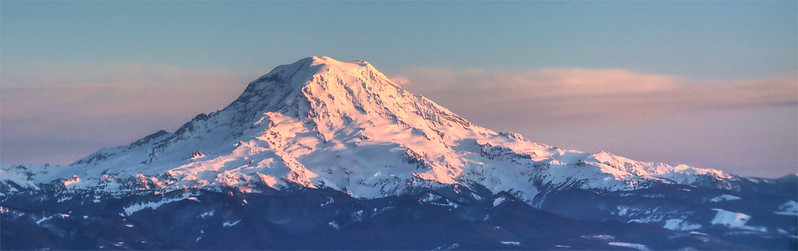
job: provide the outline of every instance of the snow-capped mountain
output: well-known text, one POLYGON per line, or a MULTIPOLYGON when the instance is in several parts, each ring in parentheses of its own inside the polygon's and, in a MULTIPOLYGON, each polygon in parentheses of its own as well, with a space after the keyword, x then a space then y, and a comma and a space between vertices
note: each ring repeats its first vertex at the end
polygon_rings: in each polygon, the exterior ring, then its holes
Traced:
POLYGON ((26 170, 3 167, 3 179, 31 188, 41 183, 60 182, 70 189, 101 189, 112 191, 131 189, 173 189, 246 185, 252 182, 263 182, 278 190, 290 183, 312 188, 326 187, 349 192, 355 197, 374 198, 405 193, 412 186, 480 183, 495 193, 512 190, 530 203, 544 186, 574 186, 587 189, 630 190, 656 182, 668 182, 690 185, 705 179, 720 180, 736 178, 719 170, 634 161, 605 152, 591 154, 549 146, 530 141, 515 133, 499 133, 477 126, 422 96, 412 94, 395 84, 365 61, 342 62, 326 57, 310 57, 289 65, 280 66, 251 83, 239 98, 222 110, 207 115, 200 114, 173 133, 161 131, 124 146, 103 149, 66 167, 30 167, 26 170))
MULTIPOLYGON (((162 205, 196 198, 196 191, 221 192, 231 189, 247 194, 304 189, 342 192, 356 200, 370 201, 399 196, 417 196, 421 203, 455 207, 466 201, 484 201, 497 207, 507 200, 517 200, 525 204, 574 219, 649 223, 669 230, 684 231, 713 227, 795 236, 796 226, 789 223, 778 224, 779 219, 795 219, 795 191, 785 190, 778 180, 744 178, 713 169, 635 161, 606 152, 590 153, 563 149, 531 141, 516 133, 499 133, 477 126, 423 96, 412 94, 393 82, 365 61, 343 62, 326 57, 309 57, 288 65, 280 66, 249 84, 240 97, 223 109, 209 114, 200 114, 174 132, 159 131, 125 146, 105 148, 68 166, 4 165, 0 169, 0 200, 7 209, 24 202, 21 195, 46 191, 57 194, 50 199, 70 201, 78 194, 91 192, 97 201, 153 194, 179 194, 154 202, 130 202, 119 215, 130 216, 144 209, 156 209, 162 205), (769 190, 779 191, 777 195, 757 207, 743 205, 749 197, 774 193, 769 190), (751 225, 747 219, 765 220, 758 225, 751 225), (740 203, 723 208, 724 203, 740 203), (663 200, 678 200, 660 205, 663 200), (587 200, 595 202, 579 206, 587 200), (758 216, 767 211, 768 217, 758 216)), ((339 230, 343 223, 329 223, 339 230)))

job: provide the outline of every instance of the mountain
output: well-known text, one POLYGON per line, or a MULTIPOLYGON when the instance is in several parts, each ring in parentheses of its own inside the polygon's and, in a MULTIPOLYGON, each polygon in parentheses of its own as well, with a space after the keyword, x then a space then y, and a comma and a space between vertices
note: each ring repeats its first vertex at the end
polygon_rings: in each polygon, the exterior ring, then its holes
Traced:
POLYGON ((473 124, 432 101, 404 90, 365 61, 343 62, 326 57, 310 57, 279 67, 250 83, 237 99, 222 110, 197 116, 172 133, 160 131, 125 146, 106 148, 66 166, 4 165, 0 168, 0 201, 3 217, 1 248, 135 248, 404 248, 419 249, 448 248, 601 248, 796 248, 798 207, 795 175, 778 179, 744 178, 714 169, 636 161, 605 152, 591 153, 563 149, 528 140, 516 133, 499 133, 473 124), (28 234, 52 242, 29 246, 12 241, 28 234), (213 243, 200 242, 206 231, 220 238, 213 243), (231 235, 226 228, 239 228, 250 235, 231 235), (400 241, 405 238, 424 239, 414 246, 400 241), (656 241, 662 238, 680 241, 671 246, 656 241), (236 247, 219 245, 240 238, 236 247), (301 241, 312 235, 318 242, 301 241), (110 230, 86 233, 96 228, 110 230), (130 243, 135 239, 146 243, 130 243), (176 228, 186 231, 165 231, 176 228))

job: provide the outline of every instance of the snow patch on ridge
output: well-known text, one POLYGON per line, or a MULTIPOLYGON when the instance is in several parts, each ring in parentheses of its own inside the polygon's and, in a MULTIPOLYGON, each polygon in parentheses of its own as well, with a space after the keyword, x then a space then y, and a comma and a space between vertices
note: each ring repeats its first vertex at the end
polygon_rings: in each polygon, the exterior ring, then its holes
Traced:
POLYGON ((130 205, 124 208, 125 216, 129 216, 139 211, 146 209, 156 209, 163 205, 170 203, 187 199, 191 196, 186 194, 181 197, 173 198, 164 198, 158 201, 142 202, 130 205))
POLYGON ((767 232, 767 229, 764 227, 749 226, 745 224, 750 220, 751 216, 747 215, 748 214, 734 212, 715 208, 711 210, 716 211, 716 215, 711 222, 711 224, 724 226, 729 228, 740 229, 762 232, 767 232))
POLYGON ((729 201, 742 199, 740 197, 732 195, 724 194, 723 194, 710 199, 710 201, 715 203, 725 201, 729 201))
POLYGON ((238 220, 234 221, 226 221, 222 223, 223 227, 231 227, 236 225, 240 223, 243 220, 238 220))
POLYGON ((642 251, 646 251, 650 250, 646 245, 642 244, 633 243, 621 242, 609 242, 608 245, 613 246, 621 247, 625 247, 635 249, 642 251))
POLYGON ((664 228, 672 230, 681 231, 688 231, 700 229, 703 226, 700 224, 687 222, 685 219, 669 219, 665 221, 665 225, 662 227, 664 228))
POLYGON ((774 212, 775 214, 786 215, 798 216, 798 202, 792 200, 788 200, 790 201, 787 201, 783 204, 779 206, 778 211, 774 212))
POLYGON ((493 206, 496 207, 501 204, 505 201, 505 198, 503 197, 497 197, 493 202, 493 206))

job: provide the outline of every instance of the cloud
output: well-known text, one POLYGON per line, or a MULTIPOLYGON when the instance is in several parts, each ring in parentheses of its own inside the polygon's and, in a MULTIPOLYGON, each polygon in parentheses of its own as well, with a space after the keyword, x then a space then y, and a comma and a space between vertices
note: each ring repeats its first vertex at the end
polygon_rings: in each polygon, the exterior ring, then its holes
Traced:
POLYGON ((241 75, 226 70, 185 68, 160 65, 152 66, 137 64, 125 64, 100 67, 76 66, 46 69, 3 69, 0 90, 0 106, 2 129, 0 134, 3 151, 2 162, 39 162, 43 151, 63 154, 54 162, 65 164, 105 146, 120 145, 161 129, 173 130, 198 113, 208 113, 222 108, 237 97, 248 83, 241 75))
POLYGON ((403 86, 405 86, 411 84, 411 82, 408 77, 402 76, 394 76, 396 77, 391 77, 390 80, 396 84, 403 86))
POLYGON ((516 72, 488 69, 472 69, 460 70, 425 68, 417 68, 400 74, 404 86, 410 90, 424 95, 468 118, 480 121, 505 121, 509 124, 523 122, 553 127, 569 126, 575 123, 649 123, 671 118, 675 115, 712 109, 737 109, 768 106, 796 105, 798 101, 795 76, 779 77, 766 79, 726 81, 688 80, 674 76, 638 73, 623 69, 596 70, 592 69, 557 69, 553 68, 516 72))

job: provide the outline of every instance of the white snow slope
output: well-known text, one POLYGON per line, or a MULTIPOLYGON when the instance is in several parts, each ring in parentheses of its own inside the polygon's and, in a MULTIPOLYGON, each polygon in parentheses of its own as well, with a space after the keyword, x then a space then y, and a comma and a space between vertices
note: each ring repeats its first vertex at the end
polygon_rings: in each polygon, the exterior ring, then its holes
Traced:
POLYGON ((136 190, 170 190, 186 188, 216 189, 224 186, 245 187, 249 184, 261 183, 277 189, 284 189, 290 184, 313 188, 327 187, 347 192, 356 197, 371 198, 400 194, 416 186, 434 187, 450 184, 481 184, 494 192, 509 191, 529 202, 544 188, 573 186, 587 189, 628 190, 644 187, 655 181, 690 185, 703 178, 728 179, 734 177, 718 170, 635 161, 605 152, 589 153, 558 148, 530 141, 515 133, 499 133, 475 125, 424 97, 410 93, 394 83, 365 61, 343 62, 326 57, 309 57, 288 65, 280 66, 249 84, 241 96, 225 108, 207 115, 202 113, 173 133, 161 131, 126 146, 105 148, 68 166, 3 165, 0 169, 0 182, 35 189, 42 184, 62 184, 68 189, 91 189, 112 192, 136 190))

